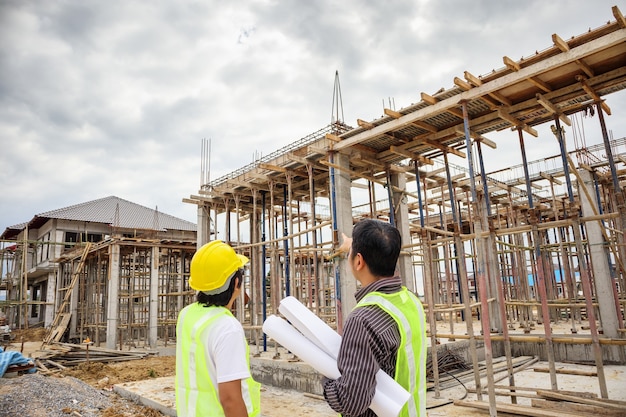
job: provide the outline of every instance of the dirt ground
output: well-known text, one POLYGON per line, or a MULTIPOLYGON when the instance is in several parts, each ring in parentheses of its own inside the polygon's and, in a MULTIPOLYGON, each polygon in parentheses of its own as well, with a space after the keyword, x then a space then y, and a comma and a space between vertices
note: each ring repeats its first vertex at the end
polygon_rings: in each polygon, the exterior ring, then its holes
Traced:
MULTIPOLYGON (((112 400, 113 405, 103 410, 98 416, 103 417, 165 417, 162 413, 154 409, 140 405, 113 392, 113 385, 126 382, 141 381, 175 375, 175 356, 149 356, 141 359, 107 363, 97 362, 84 363, 56 373, 52 378, 74 377, 83 381, 96 389, 106 391, 112 400)), ((337 415, 326 404, 323 400, 294 391, 283 390, 271 387, 263 387, 262 392, 262 417, 328 417, 337 415)), ((44 328, 13 331, 14 339, 8 350, 21 351, 24 356, 28 357, 38 351, 41 347, 45 332, 44 328)), ((38 406, 38 402, 43 400, 32 396, 29 400, 31 410, 44 407, 38 406)), ((67 411, 69 416, 75 417, 70 407, 67 411)))
MULTIPOLYGON (((98 417, 162 417, 163 414, 151 408, 145 407, 124 398, 113 392, 113 385, 120 384, 125 382, 142 381, 160 377, 173 376, 175 372, 175 356, 155 356, 151 355, 142 359, 128 360, 117 362, 103 363, 97 362, 85 363, 62 371, 51 378, 73 377, 81 380, 93 387, 106 393, 111 399, 111 406, 101 411, 98 417)), ((270 387, 263 387, 262 398, 262 417, 329 417, 336 415, 321 398, 299 392, 270 387)), ((33 329, 26 332, 15 331, 16 339, 8 349, 22 351, 25 357, 40 349, 44 332, 39 329, 33 329)), ((623 388, 626 381, 626 368, 615 366, 604 366, 610 393, 609 398, 626 401, 626 392, 623 388)), ((559 388, 572 391, 598 392, 597 378, 588 378, 572 375, 559 375, 559 388)), ((516 385, 523 387, 549 389, 549 377, 544 373, 535 372, 531 368, 515 375, 516 385)), ((439 408, 431 408, 428 412, 429 417, 444 416, 483 416, 486 412, 464 407, 459 407, 449 404, 439 408)), ((445 399, 460 399, 464 397, 463 391, 445 392, 441 401, 434 398, 429 390, 427 404, 448 403, 445 399)), ((36 409, 40 398, 32 397, 28 400, 31 407, 36 409)), ((559 368, 572 368, 577 366, 572 364, 559 364, 559 368)), ((594 370, 592 366, 579 366, 579 368, 594 370)), ((537 367, 546 367, 546 363, 538 363, 537 367)), ((522 402, 528 399, 520 398, 522 402)))
MULTIPOLYGON (((97 363, 82 364, 70 369, 63 371, 64 375, 72 376, 81 380, 96 388, 107 390, 112 390, 113 385, 124 382, 130 382, 165 376, 171 376, 175 374, 175 357, 169 356, 158 356, 109 364, 97 363)), ((101 413, 101 417, 133 417, 137 416, 160 417, 164 415, 153 409, 138 405, 131 401, 121 398, 115 394, 117 398, 118 405, 106 409, 101 413)))
MULTIPOLYGON (((106 391, 112 400, 113 405, 101 411, 98 417, 165 417, 162 413, 151 408, 140 405, 124 398, 113 392, 113 385, 126 382, 143 381, 158 377, 173 376, 175 372, 175 356, 149 356, 145 358, 120 362, 104 363, 96 362, 84 363, 60 372, 50 378, 74 377, 83 381, 96 389, 106 391)), ((323 399, 317 396, 291 390, 286 390, 269 386, 263 386, 262 392, 261 417, 334 417, 338 414, 333 412, 323 399)), ((36 331, 29 331, 21 334, 18 332, 17 342, 13 343, 10 350, 23 350, 24 357, 36 352, 41 348, 41 338, 36 331)), ((456 412, 448 412, 442 413, 434 410, 429 412, 429 416, 475 416, 480 413, 467 409, 461 409, 456 412)), ((32 409, 43 409, 40 398, 30 397, 29 402, 32 409)), ((70 406, 68 415, 74 417, 70 406)))
POLYGON ((94 387, 102 389, 107 389, 118 383, 137 381, 166 376, 173 376, 175 373, 175 357, 171 356, 156 356, 139 359, 107 364, 95 362, 84 363, 69 369, 62 371, 63 375, 71 376, 80 379, 94 387))
MULTIPOLYGON (((165 376, 171 376, 175 374, 175 356, 150 356, 142 359, 130 360, 120 362, 104 363, 95 362, 85 363, 61 371, 50 378, 61 378, 69 376, 79 379, 93 387, 108 392, 114 405, 105 409, 100 413, 100 417, 162 417, 163 414, 153 409, 139 405, 129 400, 123 398, 113 392, 113 385, 120 383, 144 380, 165 376)), ((21 351, 24 356, 28 357, 32 353, 40 349, 42 341, 45 335, 45 329, 38 328, 26 330, 13 330, 14 339, 12 344, 8 346, 7 350, 21 351)), ((37 403, 40 399, 34 397, 30 399, 30 408, 37 408, 37 403)))

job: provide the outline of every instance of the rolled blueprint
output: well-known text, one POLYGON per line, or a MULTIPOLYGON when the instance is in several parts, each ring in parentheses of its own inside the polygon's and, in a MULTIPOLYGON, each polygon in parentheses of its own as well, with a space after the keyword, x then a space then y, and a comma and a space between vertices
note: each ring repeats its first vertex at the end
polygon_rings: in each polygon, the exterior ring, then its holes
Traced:
POLYGON ((297 356, 305 362, 309 364, 317 371, 328 378, 337 379, 340 375, 337 365, 335 360, 322 350, 311 342, 286 321, 278 316, 270 315, 263 324, 262 328, 265 333, 297 356))
POLYGON ((337 358, 341 341, 341 336, 293 296, 289 296, 280 301, 279 308, 280 313, 299 331, 308 339, 334 359, 337 358))
MULTIPOLYGON (((341 342, 341 336, 293 296, 289 296, 280 301, 279 311, 288 319, 290 323, 308 339, 334 359, 337 359, 341 342)), ((377 390, 392 400, 400 404, 400 408, 410 398, 410 393, 407 391, 382 369, 376 374, 377 390)))
MULTIPOLYGON (((320 373, 330 379, 337 379, 340 375, 335 359, 331 357, 325 352, 310 341, 301 333, 283 319, 274 315, 270 315, 265 321, 263 325, 263 331, 269 336, 307 363, 320 373)), ((369 408, 381 417, 397 417, 406 400, 400 404, 380 391, 377 385, 377 388, 369 408)))
MULTIPOLYGON (((340 376, 336 362, 342 337, 293 297, 287 297, 280 302, 279 310, 293 325, 278 317, 273 315, 267 318, 263 325, 263 331, 269 336, 288 349, 323 375, 331 379, 336 379, 340 376)), ((392 378, 380 369, 376 376, 377 386, 370 408, 380 417, 396 417, 411 395, 392 378)))

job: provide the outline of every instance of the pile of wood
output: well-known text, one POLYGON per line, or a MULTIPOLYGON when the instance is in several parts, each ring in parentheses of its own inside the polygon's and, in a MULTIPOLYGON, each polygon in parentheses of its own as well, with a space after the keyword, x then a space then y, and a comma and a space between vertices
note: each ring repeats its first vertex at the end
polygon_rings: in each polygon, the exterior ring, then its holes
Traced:
MULTIPOLYGON (((497 412, 523 416, 548 417, 565 417, 587 415, 609 417, 626 416, 626 402, 608 399, 599 399, 596 394, 583 392, 576 392, 557 390, 524 389, 517 387, 515 392, 521 396, 532 398, 530 406, 514 404, 497 403, 496 408, 497 412), (520 393, 516 391, 528 391, 525 393, 520 393)), ((489 410, 489 403, 484 401, 477 401, 459 400, 454 402, 455 405, 470 407, 483 410, 489 410)))
MULTIPOLYGON (((542 388, 522 387, 496 384, 500 380, 507 378, 494 379, 493 389, 496 396, 511 398, 502 402, 496 401, 495 406, 496 412, 522 416, 551 417, 566 417, 588 415, 615 417, 620 416, 626 416, 626 401, 621 401, 598 397, 596 393, 559 390, 551 390, 542 388), (520 398, 524 399, 524 405, 517 403, 520 398)), ((597 377, 597 372, 593 369, 559 368, 555 370, 559 374, 576 375, 582 377, 597 377)), ((489 411, 491 406, 488 401, 455 400, 454 405, 469 407, 489 411)), ((526 369, 531 365, 536 363, 538 358, 533 358, 535 360, 526 362, 523 366, 516 367, 516 372, 526 369)), ((545 373, 550 371, 547 367, 535 366, 532 371, 545 373)), ((481 390, 482 395, 488 394, 488 390, 484 386, 481 390)), ((473 388, 467 390, 476 394, 477 389, 473 388)))
POLYGON ((141 359, 149 355, 149 353, 128 351, 128 352, 96 347, 89 343, 76 344, 62 343, 55 343, 46 346, 32 355, 39 371, 45 374, 61 370, 84 363, 97 362, 114 362, 141 359))

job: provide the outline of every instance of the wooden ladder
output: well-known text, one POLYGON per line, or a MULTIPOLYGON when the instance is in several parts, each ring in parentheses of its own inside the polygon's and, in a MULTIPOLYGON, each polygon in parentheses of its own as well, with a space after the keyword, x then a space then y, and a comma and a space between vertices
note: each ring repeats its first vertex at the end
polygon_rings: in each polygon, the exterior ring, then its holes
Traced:
POLYGON ((80 260, 75 270, 73 271, 72 278, 68 287, 62 289, 66 291, 62 302, 56 314, 53 322, 43 341, 42 347, 53 342, 58 342, 65 332, 69 324, 71 317, 71 312, 66 310, 69 305, 72 291, 77 282, 85 264, 86 258, 92 246, 91 242, 87 242, 80 258, 80 260))

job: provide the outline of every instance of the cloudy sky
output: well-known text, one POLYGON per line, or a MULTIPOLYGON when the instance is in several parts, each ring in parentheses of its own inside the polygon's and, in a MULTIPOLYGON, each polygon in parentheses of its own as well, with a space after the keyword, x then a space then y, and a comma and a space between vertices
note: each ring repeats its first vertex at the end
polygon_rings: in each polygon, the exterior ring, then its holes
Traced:
MULTIPOLYGON (((357 118, 372 120, 383 115, 383 104, 398 109, 419 101, 421 91, 432 94, 441 88, 452 88, 454 76, 462 77, 465 70, 479 76, 503 66, 502 56, 518 59, 551 46, 553 32, 566 39, 614 20, 610 7, 618 1, 562 0, 544 1, 476 0, 469 2, 447 0, 383 1, 328 0, 240 1, 56 1, 0 0, 0 229, 30 220, 35 214, 112 195, 194 222, 196 218, 195 207, 180 201, 200 188, 201 139, 211 139, 211 178, 216 178, 311 133, 331 122, 334 75, 339 70, 345 122, 355 127, 357 118)), ((522 162, 518 153, 508 142, 517 144, 517 133, 502 132, 495 139, 500 149, 488 158, 489 170, 522 162)), ((625 136, 626 92, 606 97, 614 115, 607 118, 608 128, 615 137, 625 136)), ((601 142, 597 119, 587 119, 584 124, 588 144, 601 142)), ((530 138, 527 146, 530 160, 546 156, 546 145, 535 146, 530 138)))

